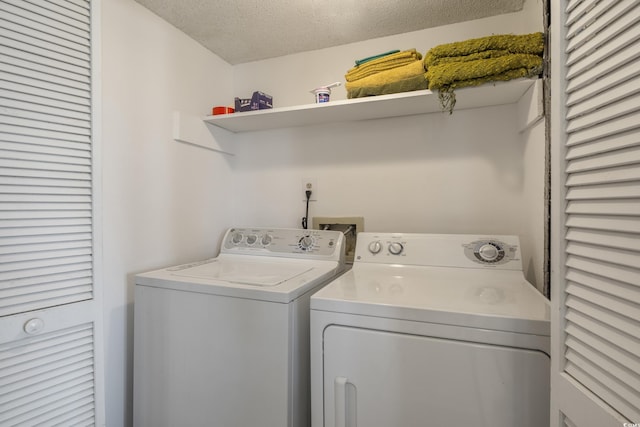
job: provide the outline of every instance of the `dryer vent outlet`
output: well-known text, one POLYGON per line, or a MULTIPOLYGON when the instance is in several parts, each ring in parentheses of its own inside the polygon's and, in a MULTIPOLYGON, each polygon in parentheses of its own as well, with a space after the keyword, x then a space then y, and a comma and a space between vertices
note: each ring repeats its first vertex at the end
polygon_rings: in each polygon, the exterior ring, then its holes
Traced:
POLYGON ((364 217, 312 217, 312 226, 314 229, 325 230, 334 230, 343 232, 345 236, 346 263, 353 263, 356 244, 356 237, 357 233, 364 231, 364 217))

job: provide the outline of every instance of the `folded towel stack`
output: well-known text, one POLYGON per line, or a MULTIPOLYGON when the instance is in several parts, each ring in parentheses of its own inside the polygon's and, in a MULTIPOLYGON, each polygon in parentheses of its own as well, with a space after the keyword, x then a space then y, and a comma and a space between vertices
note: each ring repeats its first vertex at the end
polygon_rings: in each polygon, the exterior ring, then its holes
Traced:
POLYGON ((425 55, 424 64, 427 71, 426 76, 431 90, 438 90, 444 107, 451 111, 455 102, 454 89, 469 86, 474 86, 493 81, 503 81, 518 78, 536 76, 542 72, 543 64, 542 56, 544 49, 544 37, 542 33, 534 33, 523 35, 499 35, 491 36, 437 46, 433 48, 425 55))
POLYGON ((393 51, 363 60, 356 61, 356 66, 349 70, 345 76, 347 94, 348 98, 354 98, 426 89, 427 85, 422 55, 413 49, 400 52, 393 51))

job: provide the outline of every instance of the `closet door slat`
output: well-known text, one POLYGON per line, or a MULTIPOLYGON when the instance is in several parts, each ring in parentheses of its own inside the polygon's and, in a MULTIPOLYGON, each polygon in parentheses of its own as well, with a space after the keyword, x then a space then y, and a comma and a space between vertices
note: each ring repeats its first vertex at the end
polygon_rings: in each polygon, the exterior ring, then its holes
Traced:
POLYGON ((585 143, 571 147, 567 151, 566 159, 570 160, 582 157, 588 157, 592 155, 629 147, 640 145, 640 129, 631 129, 630 131, 618 133, 607 137, 601 138, 595 141, 585 143))
POLYGON ((580 63, 568 68, 569 79, 568 88, 570 91, 584 87, 584 86, 593 84, 597 87, 601 86, 600 79, 626 64, 632 64, 634 60, 638 58, 640 54, 634 47, 634 42, 638 40, 638 29, 635 29, 633 34, 621 34, 610 42, 606 49, 602 49, 586 58, 580 63))
POLYGON ((62 15, 50 14, 34 5, 22 0, 3 0, 0 4, 0 9, 10 22, 15 17, 20 17, 27 21, 36 22, 44 26, 53 29, 50 31, 60 31, 74 35, 85 39, 89 32, 89 25, 79 25, 72 20, 70 20, 62 15))
POLYGON ((572 65, 578 60, 583 60, 590 55, 596 53, 599 49, 603 49, 609 41, 613 39, 618 35, 622 33, 630 27, 634 26, 638 21, 638 8, 636 5, 634 10, 629 8, 634 4, 632 2, 625 5, 618 3, 612 8, 607 10, 602 17, 604 22, 610 22, 604 26, 594 36, 592 32, 586 33, 592 36, 586 39, 578 46, 567 46, 570 53, 566 61, 567 65, 572 65), (611 25, 614 21, 617 25, 611 25))
POLYGON ((593 44, 625 30, 631 25, 630 21, 636 18, 633 9, 638 4, 633 0, 609 0, 605 1, 599 1, 587 10, 580 11, 578 20, 572 21, 570 17, 568 36, 569 38, 566 49, 569 54, 567 64, 571 65, 576 58, 570 54, 576 51, 579 53, 578 58, 587 56, 594 51, 593 44), (580 48, 584 47, 585 45, 591 47, 580 52, 580 48))

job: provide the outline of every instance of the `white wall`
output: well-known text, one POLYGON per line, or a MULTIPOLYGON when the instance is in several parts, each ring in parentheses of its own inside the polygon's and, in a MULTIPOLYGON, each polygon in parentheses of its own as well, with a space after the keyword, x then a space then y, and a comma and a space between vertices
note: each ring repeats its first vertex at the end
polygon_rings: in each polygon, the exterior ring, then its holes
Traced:
MULTIPOLYGON (((432 47, 440 44, 503 33, 524 34, 543 30, 542 9, 542 0, 527 0, 522 12, 500 15, 483 19, 422 30, 325 49, 290 55, 272 59, 237 65, 234 68, 234 96, 249 97, 257 89, 274 96, 274 106, 279 107, 298 105, 314 102, 314 97, 309 91, 317 87, 338 81, 344 82, 344 75, 353 66, 355 60, 394 49, 404 50, 414 48, 423 55, 432 47)), ((346 99, 346 91, 343 86, 332 90, 331 100, 346 99)))
MULTIPOLYGON (((515 126, 516 116, 515 105, 476 110, 456 111, 451 116, 440 113, 418 116, 240 134, 236 137, 237 161, 234 171, 235 195, 235 218, 244 225, 256 224, 297 227, 304 212, 301 182, 305 177, 317 180, 318 201, 311 204, 310 216, 365 216, 365 230, 414 232, 516 234, 521 236, 525 274, 541 290, 543 285, 544 217, 544 122, 522 133, 515 126)), ((246 97, 257 89, 273 95, 275 107, 312 103, 314 98, 309 89, 335 81, 344 81, 344 75, 356 59, 393 49, 415 48, 423 54, 437 44, 500 33, 522 34, 543 30, 541 0, 529 0, 522 12, 419 31, 326 49, 234 66, 234 84, 236 96, 246 97)), ((333 90, 332 100, 347 98, 344 86, 333 90)))
POLYGON ((231 196, 228 184, 233 173, 231 166, 232 158, 215 152, 173 141, 171 113, 174 109, 200 116, 207 114, 217 99, 231 98, 232 67, 162 20, 131 0, 110 0, 102 2, 102 54, 103 127, 102 147, 103 163, 104 294, 106 397, 107 425, 111 427, 130 425, 132 413, 133 274, 146 270, 216 255, 222 230, 231 223, 231 212, 226 203, 231 196))
POLYGON ((304 213, 302 181, 309 177, 316 181, 318 201, 311 203, 310 216, 364 216, 366 230, 375 231, 488 234, 514 234, 521 235, 526 275, 541 287, 543 234, 544 143, 543 124, 538 124, 523 136, 516 127, 516 109, 509 105, 489 108, 457 111, 452 115, 434 114, 241 134, 237 136, 237 161, 234 170, 236 222, 240 225, 258 224, 297 228, 304 213))
MULTIPOLYGON (((231 104, 234 96, 247 96, 258 89, 274 95, 276 107, 313 102, 309 89, 341 79, 353 60, 393 48, 417 47, 423 54, 432 45, 497 32, 527 33, 542 28, 526 13, 490 18, 454 28, 440 28, 232 67, 132 0, 102 1, 103 179, 104 276, 107 426, 131 426, 132 399, 133 277, 138 272, 216 255, 222 231, 230 225, 269 225, 297 227, 304 210, 300 181, 308 176, 317 179, 319 200, 311 205, 311 215, 363 215, 367 230, 421 232, 509 233, 522 235, 529 278, 541 279, 543 215, 544 125, 539 125, 520 135, 514 125, 515 110, 509 106, 456 112, 452 116, 438 114, 235 135, 236 157, 172 141, 171 115, 174 110, 203 117, 213 105, 231 104)), ((343 87, 333 93, 333 99, 345 98, 343 87)), ((529 0, 527 8, 540 7, 540 0, 529 0)))

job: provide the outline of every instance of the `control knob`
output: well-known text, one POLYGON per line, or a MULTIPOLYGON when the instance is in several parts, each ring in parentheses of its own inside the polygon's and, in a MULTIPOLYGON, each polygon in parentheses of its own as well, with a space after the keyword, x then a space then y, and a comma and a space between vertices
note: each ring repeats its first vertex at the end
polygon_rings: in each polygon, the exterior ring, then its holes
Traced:
POLYGON ((257 240, 257 236, 254 234, 247 236, 247 238, 246 240, 248 245, 253 245, 257 240))
POLYGON ((238 232, 235 232, 232 237, 232 241, 234 244, 238 244, 242 241, 243 237, 242 233, 238 232))
POLYGON ((404 247, 402 243, 398 242, 391 242, 388 247, 388 251, 393 255, 400 255, 403 251, 404 247))
POLYGON ((380 241, 372 241, 368 246, 369 251, 373 254, 376 254, 380 252, 382 248, 382 245, 380 241))
POLYGON ((309 235, 304 235, 299 241, 299 247, 304 250, 308 250, 312 247, 314 242, 313 238, 309 235))
POLYGON ((496 259, 498 257, 499 253, 498 248, 492 244, 488 243, 483 245, 478 249, 478 253, 480 257, 484 260, 488 261, 492 261, 496 259))
POLYGON ((262 237, 261 242, 263 246, 265 246, 269 245, 272 241, 272 236, 268 234, 266 234, 262 237))
POLYGON ((497 263, 501 261, 505 258, 505 251, 502 244, 498 242, 492 241, 486 241, 484 242, 480 242, 478 243, 474 252, 476 259, 483 263, 497 263))

